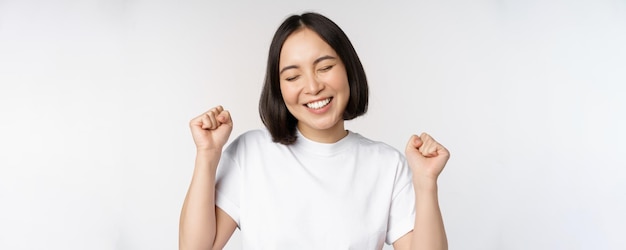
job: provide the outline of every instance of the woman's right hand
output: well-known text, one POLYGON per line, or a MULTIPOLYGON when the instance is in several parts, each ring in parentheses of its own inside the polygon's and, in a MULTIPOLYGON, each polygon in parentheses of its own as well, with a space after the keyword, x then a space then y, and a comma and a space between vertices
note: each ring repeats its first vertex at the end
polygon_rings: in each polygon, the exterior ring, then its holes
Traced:
POLYGON ((190 121, 190 127, 194 141, 198 150, 217 150, 221 151, 223 147, 227 142, 233 127, 233 123, 230 114, 227 110, 224 110, 222 106, 217 106, 195 118, 190 121))

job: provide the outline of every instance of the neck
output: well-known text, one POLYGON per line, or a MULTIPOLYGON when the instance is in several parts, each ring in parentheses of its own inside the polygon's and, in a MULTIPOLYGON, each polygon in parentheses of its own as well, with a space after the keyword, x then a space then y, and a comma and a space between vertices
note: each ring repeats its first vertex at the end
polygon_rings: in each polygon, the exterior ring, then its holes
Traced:
POLYGON ((348 135, 348 131, 345 130, 343 120, 331 128, 320 130, 308 128, 304 126, 300 126, 298 123, 298 128, 301 134, 308 139, 316 142, 323 143, 333 143, 337 142, 343 138, 348 135))

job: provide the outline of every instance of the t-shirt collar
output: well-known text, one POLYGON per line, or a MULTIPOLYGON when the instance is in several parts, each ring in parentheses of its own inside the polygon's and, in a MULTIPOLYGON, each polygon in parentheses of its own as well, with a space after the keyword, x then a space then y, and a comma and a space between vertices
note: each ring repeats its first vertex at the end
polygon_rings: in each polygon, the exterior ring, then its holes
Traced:
POLYGON ((323 143, 314 141, 309 139, 302 135, 300 131, 296 129, 298 138, 293 146, 294 148, 316 154, 321 155, 326 155, 328 156, 337 154, 349 148, 355 138, 355 134, 347 129, 348 134, 344 137, 338 141, 334 143, 323 143))

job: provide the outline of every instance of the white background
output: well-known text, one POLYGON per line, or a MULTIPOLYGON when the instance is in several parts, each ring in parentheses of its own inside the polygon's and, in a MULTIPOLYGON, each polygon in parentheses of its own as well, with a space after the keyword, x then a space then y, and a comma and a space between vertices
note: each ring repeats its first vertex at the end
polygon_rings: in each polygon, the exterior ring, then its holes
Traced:
MULTIPOLYGON (((515 0, 469 1, 454 0, 389 3, 277 1, 269 3, 226 1, 126 1, 122 0, 80 1, 0 1, 0 249, 177 249, 179 213, 192 173, 195 150, 188 128, 188 120, 219 103, 231 111, 236 122, 232 138, 247 130, 262 127, 257 110, 269 43, 276 28, 289 14, 312 10, 327 15, 341 26, 353 42, 368 74, 371 92, 369 113, 347 125, 349 129, 402 150, 410 134, 428 131, 451 150, 452 157, 440 179, 440 200, 451 249, 626 249, 626 7, 626 1, 515 0)), ((239 237, 236 232, 227 249, 239 249, 239 237)))

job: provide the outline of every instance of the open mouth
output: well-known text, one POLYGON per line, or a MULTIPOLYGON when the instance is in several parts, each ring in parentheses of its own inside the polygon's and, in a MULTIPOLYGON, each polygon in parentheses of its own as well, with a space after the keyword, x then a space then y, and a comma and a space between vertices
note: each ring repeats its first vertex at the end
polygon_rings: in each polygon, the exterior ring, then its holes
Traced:
POLYGON ((324 107, 329 104, 332 99, 332 97, 330 97, 325 99, 317 101, 316 101, 309 103, 308 103, 304 105, 311 109, 320 109, 324 107))

